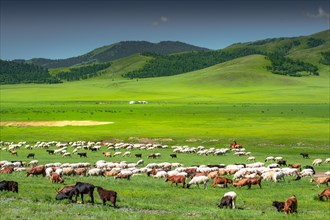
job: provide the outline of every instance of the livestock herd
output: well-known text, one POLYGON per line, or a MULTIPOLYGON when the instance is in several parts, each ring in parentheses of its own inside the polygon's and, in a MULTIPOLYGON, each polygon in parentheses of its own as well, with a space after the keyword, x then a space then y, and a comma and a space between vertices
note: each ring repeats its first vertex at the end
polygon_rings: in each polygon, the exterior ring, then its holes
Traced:
MULTIPOLYGON (((200 155, 225 155, 230 152, 239 157, 244 155, 248 157, 246 162, 254 161, 253 163, 248 163, 201 165, 195 165, 186 167, 182 164, 177 162, 173 163, 166 162, 158 163, 148 163, 145 167, 141 152, 135 155, 138 161, 134 163, 130 163, 125 161, 117 162, 111 162, 103 160, 99 160, 92 164, 88 162, 68 163, 62 163, 56 162, 40 165, 38 160, 33 160, 29 162, 19 161, 8 161, 4 160, 0 161, 0 173, 9 173, 26 171, 26 176, 36 176, 41 175, 48 178, 53 183, 64 183, 65 176, 71 175, 90 176, 113 176, 115 180, 117 178, 130 180, 132 176, 141 175, 151 176, 157 179, 163 178, 167 182, 183 185, 182 188, 189 188, 193 185, 202 185, 207 190, 208 182, 213 181, 212 188, 219 187, 227 188, 228 184, 240 188, 246 186, 250 189, 252 185, 258 185, 262 190, 262 181, 272 181, 276 183, 283 180, 287 176, 293 176, 297 181, 305 177, 311 177, 311 182, 316 182, 319 188, 321 183, 328 185, 330 181, 330 172, 326 172, 323 177, 315 177, 315 171, 313 166, 318 166, 323 163, 330 164, 330 158, 323 159, 315 159, 312 164, 304 167, 299 164, 287 164, 283 157, 274 157, 270 156, 265 158, 265 162, 274 161, 266 167, 264 162, 255 162, 255 158, 250 156, 252 152, 246 152, 244 147, 235 142, 228 148, 206 148, 202 146, 195 147, 181 146, 172 146, 172 153, 168 155, 172 158, 177 158, 177 154, 185 153, 190 154, 194 153, 200 155), (233 175, 232 179, 227 175, 233 175)), ((62 142, 38 142, 34 145, 30 145, 25 142, 21 142, 17 144, 6 142, 0 142, 1 150, 7 151, 13 155, 18 155, 19 149, 23 148, 31 150, 36 149, 44 149, 50 154, 58 154, 64 157, 71 156, 76 153, 80 158, 88 158, 88 152, 77 152, 82 150, 87 151, 96 151, 107 150, 101 154, 106 158, 122 156, 123 157, 131 157, 131 150, 153 150, 170 148, 167 145, 153 144, 110 143, 94 142, 87 142, 81 141, 77 142, 63 143, 62 142), (73 149, 71 153, 67 151, 73 149)), ((83 195, 88 194, 91 198, 91 202, 94 203, 94 199, 93 192, 95 187, 104 205, 109 201, 116 207, 117 192, 110 190, 85 182, 78 182, 74 185, 66 186, 57 192, 56 200, 68 199, 72 202, 75 195, 75 203, 80 194, 82 202, 84 204, 83 195)), ((287 213, 292 213, 297 212, 297 197, 294 195, 283 202, 273 201, 272 205, 279 211, 287 213)), ((225 207, 235 209, 237 195, 233 190, 224 194, 218 204, 219 209, 225 207)), ((18 193, 18 183, 14 181, 7 181, 5 180, 0 182, 0 191, 6 190, 18 193)), ((321 201, 325 196, 330 202, 330 188, 327 188, 318 195, 321 201)), ((151 159, 161 158, 161 153, 151 153, 146 157, 151 159)), ((28 153, 27 158, 34 158, 36 153, 28 153)), ((309 155, 305 153, 300 153, 304 158, 309 159, 309 155)))

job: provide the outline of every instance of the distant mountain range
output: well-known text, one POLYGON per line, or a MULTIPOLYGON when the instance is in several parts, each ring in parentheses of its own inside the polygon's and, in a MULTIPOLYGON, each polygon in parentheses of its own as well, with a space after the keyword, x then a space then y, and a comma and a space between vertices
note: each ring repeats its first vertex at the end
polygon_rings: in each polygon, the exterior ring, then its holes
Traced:
POLYGON ((203 69, 240 58, 247 57, 253 55, 260 55, 266 59, 269 64, 261 67, 265 73, 272 73, 282 75, 298 77, 309 76, 318 76, 320 68, 322 71, 330 65, 330 30, 327 30, 307 36, 284 38, 271 38, 250 42, 233 44, 226 48, 219 50, 211 50, 191 45, 176 41, 165 41, 158 43, 152 43, 144 41, 125 41, 110 45, 98 48, 86 54, 72 58, 55 60, 41 58, 37 58, 29 60, 1 61, 0 84, 33 83, 58 83, 68 81, 85 80, 89 78, 111 76, 112 80, 114 76, 121 78, 145 78, 177 75, 203 69))
POLYGON ((174 53, 178 53, 196 51, 207 51, 210 49, 195 46, 177 41, 163 41, 159 43, 153 43, 145 41, 124 41, 110 45, 101 47, 94 50, 86 54, 80 56, 64 59, 56 59, 58 60, 40 58, 36 58, 26 61, 29 63, 48 68, 52 68, 69 67, 79 64, 87 64, 99 62, 107 62, 139 53, 150 53, 162 55, 166 55, 174 53))

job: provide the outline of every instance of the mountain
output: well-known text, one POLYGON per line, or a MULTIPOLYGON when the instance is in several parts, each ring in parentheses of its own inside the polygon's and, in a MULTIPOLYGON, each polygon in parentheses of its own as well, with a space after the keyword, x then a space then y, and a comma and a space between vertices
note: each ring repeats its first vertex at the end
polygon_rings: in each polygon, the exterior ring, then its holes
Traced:
POLYGON ((330 29, 319 33, 308 36, 287 38, 273 38, 244 43, 238 43, 221 50, 193 52, 181 54, 175 54, 167 56, 156 56, 142 68, 122 75, 127 78, 144 78, 166 76, 176 75, 202 69, 221 63, 245 56, 256 54, 265 56, 271 61, 270 65, 265 68, 274 74, 286 75, 298 77, 314 75, 315 76, 319 75, 318 71, 320 63, 328 66, 330 62, 330 37, 330 29))
POLYGON ((86 54, 79 56, 65 59, 51 60, 53 59, 36 58, 29 60, 28 63, 32 63, 43 67, 50 68, 70 67, 79 64, 87 64, 99 62, 107 62, 139 53, 150 53, 162 55, 166 55, 174 53, 178 53, 194 51, 207 51, 210 49, 195 46, 184 43, 177 41, 163 41, 159 43, 152 43, 145 41, 125 41, 98 48, 86 54))

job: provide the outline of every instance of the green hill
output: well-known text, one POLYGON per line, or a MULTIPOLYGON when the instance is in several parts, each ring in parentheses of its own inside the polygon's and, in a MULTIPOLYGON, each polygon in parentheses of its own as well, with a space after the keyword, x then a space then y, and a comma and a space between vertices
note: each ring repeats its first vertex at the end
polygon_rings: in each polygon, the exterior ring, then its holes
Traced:
POLYGON ((66 59, 51 60, 51 59, 38 58, 32 59, 26 62, 35 64, 41 66, 49 68, 53 68, 68 67, 73 66, 79 64, 88 64, 98 62, 107 62, 118 59, 138 53, 151 53, 163 55, 191 51, 205 51, 209 49, 199 47, 176 41, 163 41, 159 43, 152 43, 145 41, 124 41, 118 43, 98 48, 86 54, 79 56, 66 59))

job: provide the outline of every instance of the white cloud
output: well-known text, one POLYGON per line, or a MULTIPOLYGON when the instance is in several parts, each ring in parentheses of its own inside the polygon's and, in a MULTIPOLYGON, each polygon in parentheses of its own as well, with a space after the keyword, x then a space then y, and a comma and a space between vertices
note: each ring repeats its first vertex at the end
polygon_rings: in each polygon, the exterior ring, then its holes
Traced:
POLYGON ((161 16, 158 20, 155 20, 152 24, 155 26, 157 26, 163 23, 165 23, 169 21, 169 18, 165 16, 161 16))
POLYGON ((168 18, 164 16, 161 16, 160 19, 162 22, 167 22, 168 20, 168 18))
POLYGON ((314 18, 324 18, 329 19, 330 17, 329 13, 327 13, 321 6, 320 8, 319 6, 318 11, 316 14, 308 12, 305 14, 309 17, 314 18))

